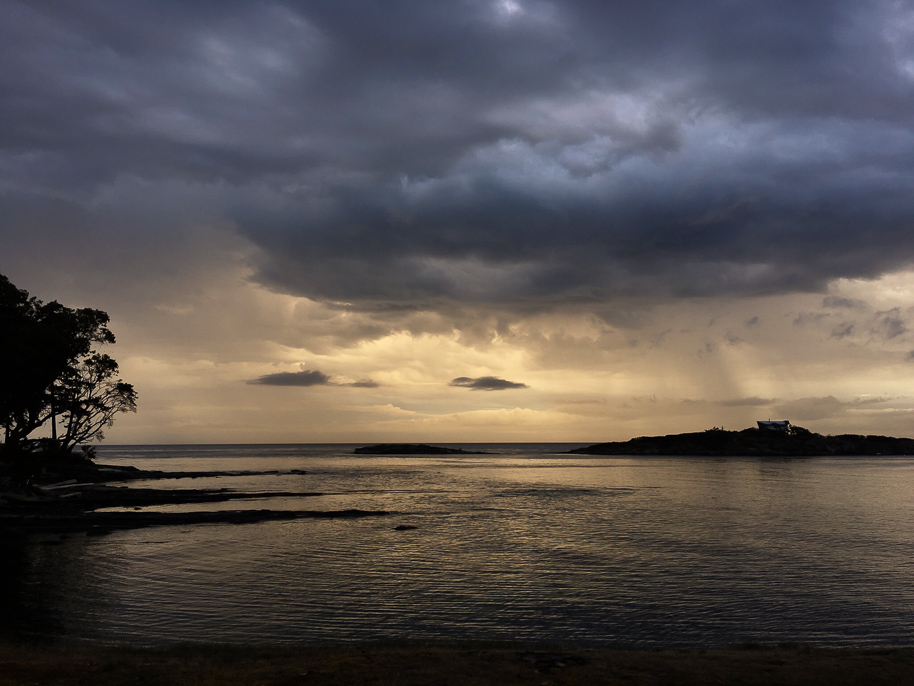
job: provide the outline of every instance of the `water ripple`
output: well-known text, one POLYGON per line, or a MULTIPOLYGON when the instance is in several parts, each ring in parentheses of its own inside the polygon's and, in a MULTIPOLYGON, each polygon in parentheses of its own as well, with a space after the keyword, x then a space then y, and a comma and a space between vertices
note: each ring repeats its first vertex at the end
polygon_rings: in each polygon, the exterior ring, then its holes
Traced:
MULTIPOLYGON (((801 460, 785 461, 639 458, 564 458, 516 448, 509 454, 464 459, 353 457, 339 447, 235 447, 131 449, 103 455, 145 467, 175 469, 304 469, 308 474, 226 478, 234 489, 322 491, 320 508, 386 509, 400 513, 382 520, 299 520, 235 526, 211 525, 123 531, 101 538, 73 537, 56 546, 6 542, 0 552, 5 612, 0 629, 22 635, 61 635, 93 640, 154 644, 178 640, 312 642, 410 638, 516 639, 644 646, 725 644, 747 641, 799 641, 832 645, 914 644, 914 560, 914 460, 801 460), (417 528, 398 532, 398 523, 417 528)), ((303 501, 279 497, 253 502, 252 508, 296 508, 303 501)))

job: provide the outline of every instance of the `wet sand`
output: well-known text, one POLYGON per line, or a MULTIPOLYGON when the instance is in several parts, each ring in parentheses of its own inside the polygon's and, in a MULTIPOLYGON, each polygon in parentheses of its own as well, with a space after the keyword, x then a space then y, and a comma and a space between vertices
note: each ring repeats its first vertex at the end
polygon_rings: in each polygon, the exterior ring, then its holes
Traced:
POLYGON ((462 643, 421 645, 399 644, 357 644, 279 648, 180 645, 161 649, 84 646, 39 646, 0 641, 0 685, 41 684, 143 685, 254 684, 270 685, 311 684, 320 686, 362 684, 407 686, 425 684, 457 686, 523 684, 540 686, 591 684, 725 684, 730 685, 793 684, 838 686, 856 684, 872 686, 914 683, 914 648, 841 649, 794 646, 763 647, 755 646, 708 650, 648 650, 592 649, 462 643))

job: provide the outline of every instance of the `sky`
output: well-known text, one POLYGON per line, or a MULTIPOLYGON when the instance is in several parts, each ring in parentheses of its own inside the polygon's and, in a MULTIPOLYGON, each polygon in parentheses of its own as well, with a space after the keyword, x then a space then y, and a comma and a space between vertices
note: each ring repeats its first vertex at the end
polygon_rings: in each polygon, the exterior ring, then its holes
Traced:
POLYGON ((118 343, 109 350, 139 394, 139 412, 120 417, 108 433, 108 443, 609 441, 643 435, 753 426, 756 419, 785 419, 820 433, 914 434, 914 3, 902 1, 598 0, 175 1, 87 0, 77 3, 5 0, 0 6, 0 271, 40 299, 108 311, 118 343))

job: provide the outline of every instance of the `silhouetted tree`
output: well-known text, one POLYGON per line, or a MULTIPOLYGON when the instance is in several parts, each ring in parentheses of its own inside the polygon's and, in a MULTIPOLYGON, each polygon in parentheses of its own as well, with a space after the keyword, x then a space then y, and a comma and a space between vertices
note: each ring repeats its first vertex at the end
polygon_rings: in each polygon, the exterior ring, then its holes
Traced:
POLYGON ((55 412, 57 416, 51 421, 59 421, 62 429, 59 439, 61 449, 70 450, 74 446, 94 439, 103 440, 103 429, 112 425, 114 417, 119 412, 136 410, 137 395, 132 385, 115 378, 118 371, 117 362, 106 354, 95 353, 80 362, 66 374, 59 387, 55 389, 55 412))
POLYGON ((136 410, 136 394, 131 385, 116 378, 118 364, 108 356, 97 353, 92 346, 115 343, 115 337, 108 328, 109 316, 104 311, 88 308, 72 309, 55 302, 44 303, 13 285, 5 275, 0 274, 0 422, 3 428, 3 443, 0 452, 15 453, 21 451, 24 441, 36 430, 51 420, 55 439, 58 416, 63 423, 64 433, 58 447, 69 451, 78 442, 100 437, 103 428, 110 425, 116 412, 136 410))

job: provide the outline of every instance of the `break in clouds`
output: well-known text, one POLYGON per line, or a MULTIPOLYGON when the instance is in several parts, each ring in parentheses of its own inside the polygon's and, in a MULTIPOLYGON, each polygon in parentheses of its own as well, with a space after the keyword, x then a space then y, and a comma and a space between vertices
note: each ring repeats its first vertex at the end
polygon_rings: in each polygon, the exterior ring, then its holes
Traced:
MULTIPOLYGON (((50 244, 73 230, 123 246, 205 223, 228 228, 255 247, 252 277, 272 289, 366 312, 446 309, 456 303, 548 309, 628 297, 668 298, 819 290, 837 277, 872 277, 906 265, 914 258, 914 132, 914 12, 907 3, 868 1, 630 3, 597 1, 467 0, 460 2, 97 2, 86 3, 4 3, 0 11, 0 233, 12 243, 41 232, 50 244), (164 218, 160 224, 148 221, 149 208, 164 218)), ((312 385, 302 374, 264 376, 257 384, 312 385)))

